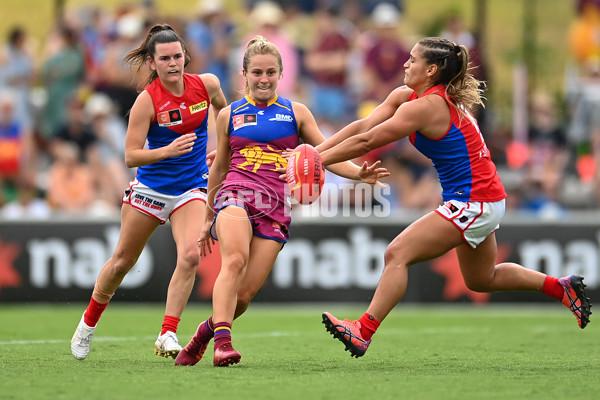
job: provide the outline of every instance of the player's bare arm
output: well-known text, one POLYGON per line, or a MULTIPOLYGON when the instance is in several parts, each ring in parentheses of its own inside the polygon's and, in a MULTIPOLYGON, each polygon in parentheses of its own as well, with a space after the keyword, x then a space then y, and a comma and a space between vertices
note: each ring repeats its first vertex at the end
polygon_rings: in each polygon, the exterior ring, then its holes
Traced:
MULTIPOLYGON (((348 179, 359 180, 372 184, 382 184, 377 180, 389 175, 387 169, 383 168, 379 168, 380 162, 377 162, 370 166, 366 163, 361 167, 350 161, 346 161, 340 163, 327 166, 327 169, 339 176, 344 177, 348 179)), ((325 141, 324 137, 320 131, 314 117, 308 108, 304 105, 300 103, 293 103, 293 107, 298 123, 299 134, 304 142, 316 147, 325 141)))
POLYGON ((222 91, 220 81, 216 75, 208 73, 199 75, 201 78, 208 92, 209 96, 211 100, 211 104, 215 112, 215 120, 222 109, 227 106, 227 102, 225 96, 222 91))
POLYGON ((367 131, 391 117, 395 113, 399 106, 408 100, 413 91, 406 86, 402 86, 391 92, 388 97, 365 118, 355 121, 348 125, 316 148, 318 151, 322 152, 342 142, 348 138, 367 131))
MULTIPOLYGON (((437 99, 428 99, 424 98, 413 101, 404 103, 399 106, 391 118, 375 126, 366 132, 351 137, 345 140, 334 148, 325 151, 321 153, 325 165, 359 157, 373 150, 384 146, 408 136, 412 133, 423 128, 432 129, 430 121, 433 110, 432 103, 437 99)), ((436 116, 435 121, 439 120, 436 116)))

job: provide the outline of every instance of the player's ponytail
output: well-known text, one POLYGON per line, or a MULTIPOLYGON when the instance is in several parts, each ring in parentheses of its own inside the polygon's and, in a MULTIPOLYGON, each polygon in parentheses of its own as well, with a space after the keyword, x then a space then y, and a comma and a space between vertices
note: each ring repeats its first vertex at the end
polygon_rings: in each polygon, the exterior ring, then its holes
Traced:
POLYGON ((428 64, 434 64, 438 66, 438 71, 434 77, 434 84, 444 84, 448 95, 450 96, 457 106, 462 104, 466 109, 472 111, 478 104, 483 106, 482 87, 485 84, 476 79, 469 71, 471 67, 469 59, 469 51, 467 47, 463 45, 458 45, 444 38, 431 37, 422 39, 418 43, 422 49, 422 56, 428 64))
MULTIPOLYGON (((148 32, 144 40, 139 47, 132 50, 124 56, 123 63, 133 66, 137 66, 137 72, 139 73, 142 67, 146 65, 147 60, 154 57, 156 49, 156 44, 162 44, 167 43, 180 42, 183 50, 185 59, 184 68, 188 65, 191 59, 187 46, 183 39, 179 36, 171 26, 167 24, 156 24, 148 32)), ((145 86, 151 83, 158 78, 157 72, 152 70, 143 86, 145 86)))

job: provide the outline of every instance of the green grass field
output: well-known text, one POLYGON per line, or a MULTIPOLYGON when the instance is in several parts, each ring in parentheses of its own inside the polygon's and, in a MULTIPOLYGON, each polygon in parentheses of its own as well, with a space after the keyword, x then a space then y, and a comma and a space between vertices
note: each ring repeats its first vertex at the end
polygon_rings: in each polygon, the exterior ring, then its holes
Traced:
MULTIPOLYGON (((497 307, 399 306, 383 323, 366 355, 355 360, 325 330, 320 317, 322 311, 330 311, 339 317, 357 318, 364 308, 341 306, 276 306, 254 305, 234 326, 234 345, 242 354, 242 363, 226 368, 213 368, 211 354, 194 367, 175 367, 172 360, 153 355, 153 344, 162 320, 163 305, 127 305, 114 303, 109 307, 98 326, 90 354, 85 361, 77 361, 70 355, 69 342, 85 305, 54 306, 46 305, 0 305, 0 399, 203 399, 219 398, 238 399, 475 399, 594 399, 600 392, 600 355, 598 344, 598 328, 593 321, 584 331, 580 330, 571 314, 561 306, 535 307, 516 305, 497 307)), ((179 328, 180 340, 184 346, 200 321, 209 315, 210 308, 192 304, 186 310, 179 328)))

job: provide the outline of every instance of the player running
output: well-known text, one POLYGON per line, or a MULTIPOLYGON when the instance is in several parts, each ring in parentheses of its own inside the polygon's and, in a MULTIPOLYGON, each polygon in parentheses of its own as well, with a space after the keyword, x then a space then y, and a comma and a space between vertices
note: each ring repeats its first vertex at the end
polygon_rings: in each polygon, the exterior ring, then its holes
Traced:
POLYGON ((138 167, 136 177, 125 191, 121 215, 121 233, 113 255, 100 271, 88 306, 72 338, 71 351, 75 359, 84 360, 88 355, 97 323, 121 282, 136 262, 155 229, 169 218, 177 250, 177 263, 169 285, 162 329, 155 343, 155 355, 175 358, 181 349, 176 334, 179 321, 193 288, 196 271, 200 258, 197 239, 201 231, 201 221, 206 209, 206 189, 208 174, 206 159, 208 112, 212 104, 216 115, 227 103, 217 77, 211 74, 196 75, 184 73, 184 69, 191 60, 184 41, 168 24, 152 26, 141 46, 126 55, 125 61, 140 66, 148 64, 151 72, 145 89, 138 97, 131 110, 126 140, 125 158, 128 167, 138 167))
POLYGON ((413 48, 405 65, 405 85, 396 89, 367 118, 351 123, 318 147, 325 165, 359 157, 370 151, 407 137, 418 150, 433 161, 441 184, 444 204, 410 225, 388 245, 385 255, 385 266, 373 298, 365 314, 356 321, 340 320, 326 311, 322 316, 326 329, 342 342, 354 357, 364 355, 378 326, 403 297, 406 291, 409 266, 441 256, 455 248, 463 277, 468 289, 479 292, 516 291, 539 291, 560 301, 573 312, 581 329, 589 323, 590 301, 586 295, 582 277, 574 275, 558 279, 513 263, 496 264, 497 248, 495 233, 504 214, 506 194, 479 128, 469 110, 482 103, 480 82, 469 73, 469 56, 467 48, 441 38, 423 38, 413 48))

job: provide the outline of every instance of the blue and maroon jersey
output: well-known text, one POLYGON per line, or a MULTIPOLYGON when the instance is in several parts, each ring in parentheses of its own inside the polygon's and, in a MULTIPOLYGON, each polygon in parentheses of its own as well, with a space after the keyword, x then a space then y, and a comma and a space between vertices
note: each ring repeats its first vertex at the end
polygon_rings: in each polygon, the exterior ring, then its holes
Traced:
POLYGON ((287 161, 281 154, 284 150, 289 148, 293 149, 299 145, 298 127, 291 101, 287 99, 277 96, 264 107, 258 106, 247 96, 230 104, 231 111, 228 130, 231 152, 231 162, 227 176, 223 183, 221 191, 230 188, 244 188, 264 194, 281 203, 286 203, 289 190, 285 181, 280 178, 281 173, 277 172, 276 168, 283 168, 287 167, 287 161))
MULTIPOLYGON (((490 157, 489 151, 481 134, 476 121, 472 115, 465 110, 465 114, 460 115, 452 101, 446 93, 444 85, 440 84, 427 90, 423 95, 436 94, 445 99, 448 104, 451 115, 451 122, 448 130, 443 137, 431 140, 417 131, 409 136, 410 141, 419 151, 432 160, 442 187, 442 196, 444 201, 454 200, 467 201, 496 202, 507 197, 504 187, 497 173, 496 168, 490 157)), ((418 96, 414 91, 408 101, 415 100, 418 96)))
POLYGON ((192 151, 177 157, 170 157, 150 165, 138 167, 136 179, 157 192, 170 195, 179 195, 191 189, 199 187, 207 187, 208 169, 206 162, 207 126, 210 102, 210 98, 200 76, 192 74, 184 74, 185 93, 181 97, 175 96, 166 90, 158 78, 144 89, 150 94, 154 105, 155 115, 148 132, 147 139, 149 150, 166 146, 181 135, 194 132, 198 135, 192 151))

